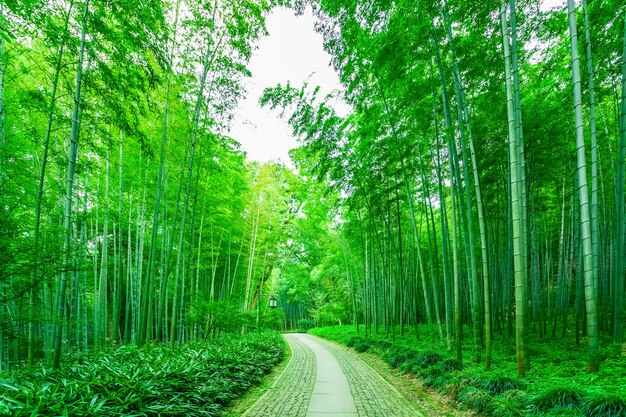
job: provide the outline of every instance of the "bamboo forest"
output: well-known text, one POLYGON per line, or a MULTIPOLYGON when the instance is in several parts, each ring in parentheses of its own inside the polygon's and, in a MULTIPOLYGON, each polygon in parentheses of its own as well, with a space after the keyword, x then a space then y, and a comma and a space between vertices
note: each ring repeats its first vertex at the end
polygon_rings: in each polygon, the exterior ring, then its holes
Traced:
MULTIPOLYGON (((625 261, 626 251, 626 2, 613 0, 0 0, 0 416, 549 416, 626 417, 625 261), (287 79, 261 87, 254 105, 286 126, 294 143, 287 160, 255 160, 231 127, 247 119, 237 108, 250 92, 251 60, 268 34, 268 18, 279 9, 295 19, 310 14, 325 60, 319 64, 337 74, 339 88, 287 79), (341 378, 327 381, 330 363, 341 378)), ((249 139, 274 152, 272 138, 260 135, 249 139)), ((292 43, 307 55, 307 44, 293 35, 292 43)), ((276 72, 285 63, 274 59, 276 72)))

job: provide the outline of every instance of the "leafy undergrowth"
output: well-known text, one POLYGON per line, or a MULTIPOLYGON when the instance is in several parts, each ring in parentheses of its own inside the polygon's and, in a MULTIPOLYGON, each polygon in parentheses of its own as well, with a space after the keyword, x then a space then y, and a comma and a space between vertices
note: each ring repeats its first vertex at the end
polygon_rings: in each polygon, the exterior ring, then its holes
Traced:
POLYGON ((265 375, 283 358, 284 342, 281 336, 273 331, 243 335, 224 335, 210 341, 180 345, 157 344, 140 347, 127 345, 103 352, 77 357, 67 361, 59 370, 46 369, 14 371, 9 378, 0 378, 0 415, 7 416, 221 416, 225 406, 233 399, 241 396, 251 386, 260 383, 265 375))
POLYGON ((459 407, 472 410, 485 416, 502 417, 626 417, 626 358, 620 355, 620 347, 608 345, 602 349, 601 371, 592 375, 585 370, 586 348, 563 340, 543 341, 533 340, 531 344, 532 366, 523 380, 517 376, 514 341, 501 340, 493 346, 491 371, 484 371, 484 363, 475 364, 469 342, 464 348, 464 363, 456 360, 453 352, 446 352, 445 345, 433 344, 431 337, 424 337, 417 342, 414 333, 393 336, 383 331, 365 337, 363 333, 357 334, 355 326, 337 326, 310 329, 309 333, 342 343, 360 352, 369 352, 379 356, 392 367, 401 372, 415 377, 426 387, 437 390, 455 400, 459 407))

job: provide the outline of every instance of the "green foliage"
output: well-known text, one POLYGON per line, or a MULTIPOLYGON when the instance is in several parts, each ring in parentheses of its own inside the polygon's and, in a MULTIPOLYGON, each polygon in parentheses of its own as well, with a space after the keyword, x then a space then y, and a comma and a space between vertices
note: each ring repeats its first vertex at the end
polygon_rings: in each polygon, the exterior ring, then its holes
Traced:
POLYGON ((297 323, 297 331, 300 332, 305 332, 305 333, 310 329, 314 327, 314 324, 312 320, 308 319, 299 319, 297 323))
POLYGON ((514 390, 516 389, 507 391, 496 398, 495 403, 495 408, 492 413, 493 417, 522 417, 526 415, 526 411, 530 400, 528 394, 522 390, 514 390))
POLYGON ((379 355, 388 364, 399 371, 414 376, 426 387, 435 389, 467 408, 486 416, 501 417, 528 417, 547 416, 551 417, 616 416, 623 417, 625 397, 619 384, 622 380, 623 362, 619 348, 607 347, 602 350, 607 362, 600 373, 590 377, 578 363, 581 359, 580 348, 566 341, 558 350, 552 345, 536 342, 532 377, 524 380, 517 377, 514 368, 503 367, 503 360, 516 353, 505 345, 496 345, 493 360, 493 370, 485 371, 484 365, 471 362, 462 362, 432 349, 432 340, 415 340, 414 334, 393 338, 387 331, 366 336, 357 334, 355 326, 338 326, 334 327, 316 327, 311 333, 342 343, 359 351, 365 351, 379 355), (570 355, 563 355, 561 349, 569 351, 570 355), (603 393, 613 391, 612 395, 603 393))
POLYGON ((382 359, 386 361, 388 364, 394 368, 399 368, 412 361, 418 356, 418 352, 412 349, 406 348, 394 348, 390 349, 382 355, 382 359))
POLYGON ((467 386, 459 392, 457 399, 459 403, 467 407, 480 413, 489 413, 493 411, 496 406, 492 395, 486 391, 472 386, 467 386))
POLYGON ((202 326, 207 325, 210 331, 221 332, 236 332, 246 325, 252 324, 253 318, 252 316, 241 311, 241 306, 234 303, 223 301, 210 302, 202 298, 196 303, 192 304, 188 316, 187 316, 189 324, 202 326))
POLYGON ((282 309, 278 308, 266 308, 262 313, 259 324, 259 329, 265 329, 280 330, 282 324, 284 320, 284 314, 282 309))
POLYGON ((578 388, 571 386, 558 386, 550 388, 546 391, 541 393, 534 398, 532 404, 533 409, 542 412, 552 408, 579 408, 582 404, 585 392, 578 388))
POLYGON ((499 395, 507 391, 523 389, 525 384, 517 378, 504 375, 491 375, 487 376, 480 376, 471 380, 471 384, 490 392, 495 395, 499 395))
POLYGON ((366 340, 362 340, 362 341, 355 343, 353 347, 356 351, 361 353, 369 351, 372 346, 373 346, 370 342, 366 340))
MULTIPOLYGON (((444 360, 443 356, 435 352, 420 352, 411 348, 392 346, 387 346, 387 350, 383 352, 382 357, 392 367, 397 368, 404 372, 419 373, 421 370, 426 369, 438 364, 444 360)), ((441 367, 439 368, 442 372, 445 368, 441 367)))
POLYGON ((607 394, 603 393, 600 393, 589 396, 584 402, 585 417, 626 417, 626 396, 615 393, 607 394))
POLYGON ((462 362, 461 362, 456 359, 452 358, 448 358, 442 361, 442 368, 447 371, 459 370, 463 370, 463 366, 462 362))
POLYGON ((367 352, 371 348, 375 346, 375 341, 358 337, 357 338, 353 338, 348 341, 347 346, 352 348, 356 350, 358 352, 367 352))
POLYGON ((429 351, 418 354, 418 362, 422 368, 430 367, 439 363, 444 359, 443 356, 435 352, 429 351))
POLYGON ((88 355, 82 355, 71 358, 58 370, 43 369, 35 370, 24 369, 0 380, 0 415, 12 416, 103 415, 132 416, 219 416, 226 405, 252 385, 260 383, 262 379, 283 357, 285 343, 280 335, 271 331, 244 335, 224 335, 208 341, 181 345, 159 344, 147 345, 143 348, 127 345, 88 355))
POLYGON ((418 373, 419 377, 423 379, 423 385, 427 387, 438 388, 442 388, 449 384, 452 379, 448 372, 440 365, 435 365, 422 370, 418 373))
POLYGON ((494 408, 491 414, 494 417, 524 417, 524 411, 514 402, 498 399, 495 400, 494 408))

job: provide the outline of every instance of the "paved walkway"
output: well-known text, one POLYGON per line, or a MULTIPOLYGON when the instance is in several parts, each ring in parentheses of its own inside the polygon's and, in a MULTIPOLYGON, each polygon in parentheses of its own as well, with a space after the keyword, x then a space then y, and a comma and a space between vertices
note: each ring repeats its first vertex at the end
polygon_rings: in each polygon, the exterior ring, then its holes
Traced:
POLYGON ((292 351, 291 358, 283 371, 269 389, 243 416, 248 417, 318 417, 326 416, 349 417, 425 417, 406 398, 354 353, 337 344, 307 334, 287 334, 285 337, 292 351))

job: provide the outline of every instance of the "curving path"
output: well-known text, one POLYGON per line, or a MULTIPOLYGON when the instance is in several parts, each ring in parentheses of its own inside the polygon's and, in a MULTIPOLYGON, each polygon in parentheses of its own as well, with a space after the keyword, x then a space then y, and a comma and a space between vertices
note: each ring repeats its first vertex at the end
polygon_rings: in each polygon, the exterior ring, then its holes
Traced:
POLYGON ((354 353, 339 345, 307 334, 287 334, 285 337, 292 351, 291 358, 283 371, 269 389, 243 416, 250 417, 319 417, 326 416, 349 417, 426 417, 412 405, 413 404, 354 353))

